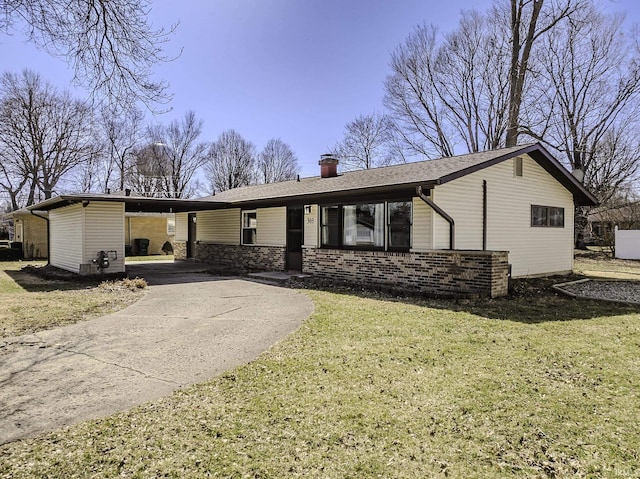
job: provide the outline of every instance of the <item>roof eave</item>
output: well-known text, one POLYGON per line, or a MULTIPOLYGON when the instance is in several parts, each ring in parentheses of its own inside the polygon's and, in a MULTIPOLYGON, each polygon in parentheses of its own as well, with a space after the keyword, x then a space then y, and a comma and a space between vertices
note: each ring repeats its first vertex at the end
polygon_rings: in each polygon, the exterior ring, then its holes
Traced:
POLYGON ((573 194, 575 204, 578 206, 597 206, 598 200, 539 143, 535 143, 476 165, 459 170, 436 180, 436 184, 443 184, 462 177, 472 173, 497 164, 509 159, 525 154, 530 156, 552 176, 573 194))
POLYGON ((230 201, 229 207, 258 207, 262 205, 267 205, 279 203, 290 204, 305 204, 329 202, 337 198, 358 197, 368 197, 378 195, 382 196, 395 194, 405 195, 409 192, 414 191, 417 186, 422 186, 429 189, 435 187, 436 181, 421 181, 419 182, 401 183, 389 185, 372 186, 327 192, 317 192, 284 196, 276 196, 258 199, 250 199, 230 201))
POLYGON ((107 202, 124 203, 126 212, 161 212, 169 213, 208 210, 229 206, 227 202, 213 201, 210 200, 161 198, 140 197, 86 194, 87 195, 60 195, 46 200, 40 203, 26 207, 30 211, 48 211, 80 203, 90 204, 92 202, 107 202))

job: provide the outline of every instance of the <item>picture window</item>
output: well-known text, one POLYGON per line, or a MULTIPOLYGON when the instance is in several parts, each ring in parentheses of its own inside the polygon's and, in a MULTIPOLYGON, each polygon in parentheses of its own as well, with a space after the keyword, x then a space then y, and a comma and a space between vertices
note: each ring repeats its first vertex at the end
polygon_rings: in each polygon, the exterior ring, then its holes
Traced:
POLYGON ((321 243, 323 247, 354 249, 383 250, 408 251, 411 245, 411 235, 412 201, 394 201, 390 202, 364 203, 321 206, 321 243))

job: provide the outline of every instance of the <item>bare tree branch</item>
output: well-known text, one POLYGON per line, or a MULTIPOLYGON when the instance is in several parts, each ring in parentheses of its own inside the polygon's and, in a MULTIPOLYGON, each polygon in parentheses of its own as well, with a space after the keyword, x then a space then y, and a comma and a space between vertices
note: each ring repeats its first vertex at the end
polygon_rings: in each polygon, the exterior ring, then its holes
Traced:
POLYGON ((50 198, 54 189, 65 175, 78 166, 95 157, 98 151, 93 133, 94 124, 91 109, 84 103, 74 99, 66 92, 59 92, 33 72, 26 69, 21 75, 6 73, 0 81, 0 162, 4 164, 2 184, 10 191, 13 199, 24 193, 23 188, 28 188, 23 206, 33 204, 39 197, 50 198))
POLYGON ((139 100, 151 110, 170 100, 166 83, 151 80, 154 65, 171 60, 162 54, 162 48, 178 25, 174 25, 167 29, 154 29, 148 19, 151 1, 147 0, 0 0, 0 27, 9 33, 26 24, 29 39, 39 47, 55 57, 63 58, 73 66, 76 83, 89 88, 95 100, 107 99, 125 109, 139 100))

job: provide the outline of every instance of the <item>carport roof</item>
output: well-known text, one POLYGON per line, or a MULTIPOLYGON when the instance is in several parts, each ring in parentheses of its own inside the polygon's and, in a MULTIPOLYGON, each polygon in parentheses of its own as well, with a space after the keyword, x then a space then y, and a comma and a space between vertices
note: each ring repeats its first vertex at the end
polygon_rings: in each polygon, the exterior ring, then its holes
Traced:
POLYGON ((225 207, 230 204, 226 202, 209 199, 189 199, 157 198, 104 194, 64 194, 49 199, 27 208, 34 211, 47 211, 74 204, 81 203, 87 205, 92 202, 108 202, 125 203, 125 212, 146 212, 173 213, 208 210, 225 207))

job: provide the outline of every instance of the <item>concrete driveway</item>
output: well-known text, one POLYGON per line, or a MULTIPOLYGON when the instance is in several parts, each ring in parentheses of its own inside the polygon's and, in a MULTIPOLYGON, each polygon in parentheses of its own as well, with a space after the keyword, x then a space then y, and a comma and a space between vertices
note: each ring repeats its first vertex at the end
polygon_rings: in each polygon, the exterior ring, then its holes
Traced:
POLYGON ((218 278, 191 270, 162 272, 159 265, 146 270, 139 266, 140 273, 150 284, 144 297, 135 304, 117 313, 62 328, 0 340, 0 444, 27 437, 87 419, 107 415, 166 395, 183 386, 204 381, 238 365, 246 363, 298 328, 314 309, 309 297, 289 289, 233 278, 218 278))

